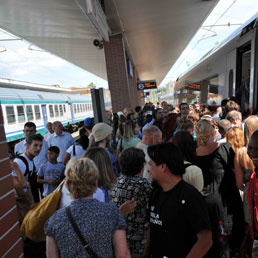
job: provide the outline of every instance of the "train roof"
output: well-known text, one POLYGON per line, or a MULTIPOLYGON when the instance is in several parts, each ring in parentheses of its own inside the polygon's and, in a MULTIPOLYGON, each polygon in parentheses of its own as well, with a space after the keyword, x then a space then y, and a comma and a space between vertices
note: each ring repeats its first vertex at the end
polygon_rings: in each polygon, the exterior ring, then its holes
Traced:
POLYGON ((67 102, 71 103, 78 102, 91 102, 91 97, 89 96, 85 96, 78 94, 73 94, 53 93, 37 91, 8 88, 0 88, 0 100, 2 104, 6 101, 28 101, 48 103, 51 102, 67 102))
MULTIPOLYGON (((238 36, 239 36, 245 27, 253 21, 258 19, 258 12, 253 16, 245 23, 236 30, 220 43, 218 46, 214 47, 201 57, 196 63, 183 73, 177 78, 177 81, 183 77, 185 75, 192 70, 209 57, 221 49, 230 42, 238 36)), ((258 25, 257 23, 256 26, 258 25)))

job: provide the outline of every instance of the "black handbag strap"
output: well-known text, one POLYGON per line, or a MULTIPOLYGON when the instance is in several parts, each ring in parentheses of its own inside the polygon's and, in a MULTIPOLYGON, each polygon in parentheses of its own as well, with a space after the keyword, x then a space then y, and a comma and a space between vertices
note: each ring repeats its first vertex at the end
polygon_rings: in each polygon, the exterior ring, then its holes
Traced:
POLYGON ((73 156, 77 155, 76 154, 76 152, 75 148, 76 148, 74 144, 73 146, 73 156))
POLYGON ((71 213, 70 206, 67 206, 66 209, 66 213, 71 224, 74 230, 83 246, 83 247, 87 253, 88 253, 91 258, 99 258, 99 257, 93 250, 89 245, 88 243, 82 235, 78 227, 78 226, 74 220, 71 213))
POLYGON ((122 146, 123 140, 123 138, 121 138, 120 147, 119 151, 122 152, 123 148, 122 146))

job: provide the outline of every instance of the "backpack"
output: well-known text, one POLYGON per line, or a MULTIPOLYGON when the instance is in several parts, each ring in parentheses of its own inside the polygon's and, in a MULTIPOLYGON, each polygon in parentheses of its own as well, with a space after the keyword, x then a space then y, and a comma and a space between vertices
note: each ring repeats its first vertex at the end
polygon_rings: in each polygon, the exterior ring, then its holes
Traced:
POLYGON ((24 174, 24 176, 25 178, 28 174, 28 182, 30 183, 31 191, 33 196, 34 202, 39 202, 39 188, 40 190, 43 186, 42 185, 37 183, 37 175, 36 168, 34 162, 35 161, 31 161, 33 162, 33 171, 30 171, 29 166, 27 159, 23 156, 20 155, 20 156, 15 157, 19 159, 25 164, 26 168, 26 170, 24 174))
POLYGON ((44 226, 47 220, 55 213, 58 208, 58 205, 61 198, 62 192, 62 187, 65 181, 64 179, 59 185, 55 191, 48 195, 39 202, 37 203, 29 210, 24 219, 20 229, 22 234, 27 237, 31 240, 37 242, 45 241, 44 226))

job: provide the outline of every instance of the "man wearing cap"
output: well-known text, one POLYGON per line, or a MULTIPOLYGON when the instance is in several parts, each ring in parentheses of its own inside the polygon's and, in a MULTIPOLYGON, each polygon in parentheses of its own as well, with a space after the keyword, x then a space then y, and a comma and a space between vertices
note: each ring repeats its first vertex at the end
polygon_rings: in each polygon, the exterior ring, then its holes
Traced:
POLYGON ((75 145, 75 142, 72 136, 68 133, 63 131, 63 126, 61 122, 60 121, 56 121, 53 123, 53 127, 54 133, 48 138, 47 142, 49 147, 53 146, 57 146, 58 147, 60 151, 59 155, 57 159, 58 162, 62 162, 67 150, 71 145, 75 145))
POLYGON ((91 146, 91 142, 93 141, 92 129, 94 125, 94 121, 93 118, 86 118, 84 121, 84 127, 86 130, 88 136, 89 142, 89 143, 91 146))
MULTIPOLYGON (((103 148, 107 148, 109 147, 109 143, 111 139, 112 127, 105 123, 96 123, 92 129, 92 133, 94 137, 95 142, 94 146, 103 147, 103 148)), ((120 173, 119 168, 117 162, 115 158, 111 152, 107 150, 111 159, 113 169, 116 176, 119 177, 120 173)))

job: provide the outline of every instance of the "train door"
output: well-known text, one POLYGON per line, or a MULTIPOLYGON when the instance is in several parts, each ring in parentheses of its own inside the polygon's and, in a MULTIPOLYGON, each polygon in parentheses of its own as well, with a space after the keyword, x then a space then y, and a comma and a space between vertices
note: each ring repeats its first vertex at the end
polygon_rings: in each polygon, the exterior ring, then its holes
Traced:
POLYGON ((75 119, 74 115, 73 104, 71 103, 69 103, 70 107, 71 115, 72 120, 72 124, 75 124, 75 119))
POLYGON ((237 60, 236 81, 236 90, 235 94, 236 94, 237 101, 240 105, 241 109, 242 112, 246 112, 249 108, 250 89, 250 81, 251 61, 251 42, 249 41, 244 45, 238 48, 237 51, 237 60))
POLYGON ((234 77, 233 78, 234 74, 233 70, 232 68, 229 72, 228 81, 228 95, 229 97, 233 96, 233 85, 234 87, 233 83, 234 77))
POLYGON ((44 127, 45 129, 45 133, 47 133, 48 132, 46 128, 46 123, 47 125, 48 119, 46 109, 46 105, 41 105, 43 118, 44 127))

